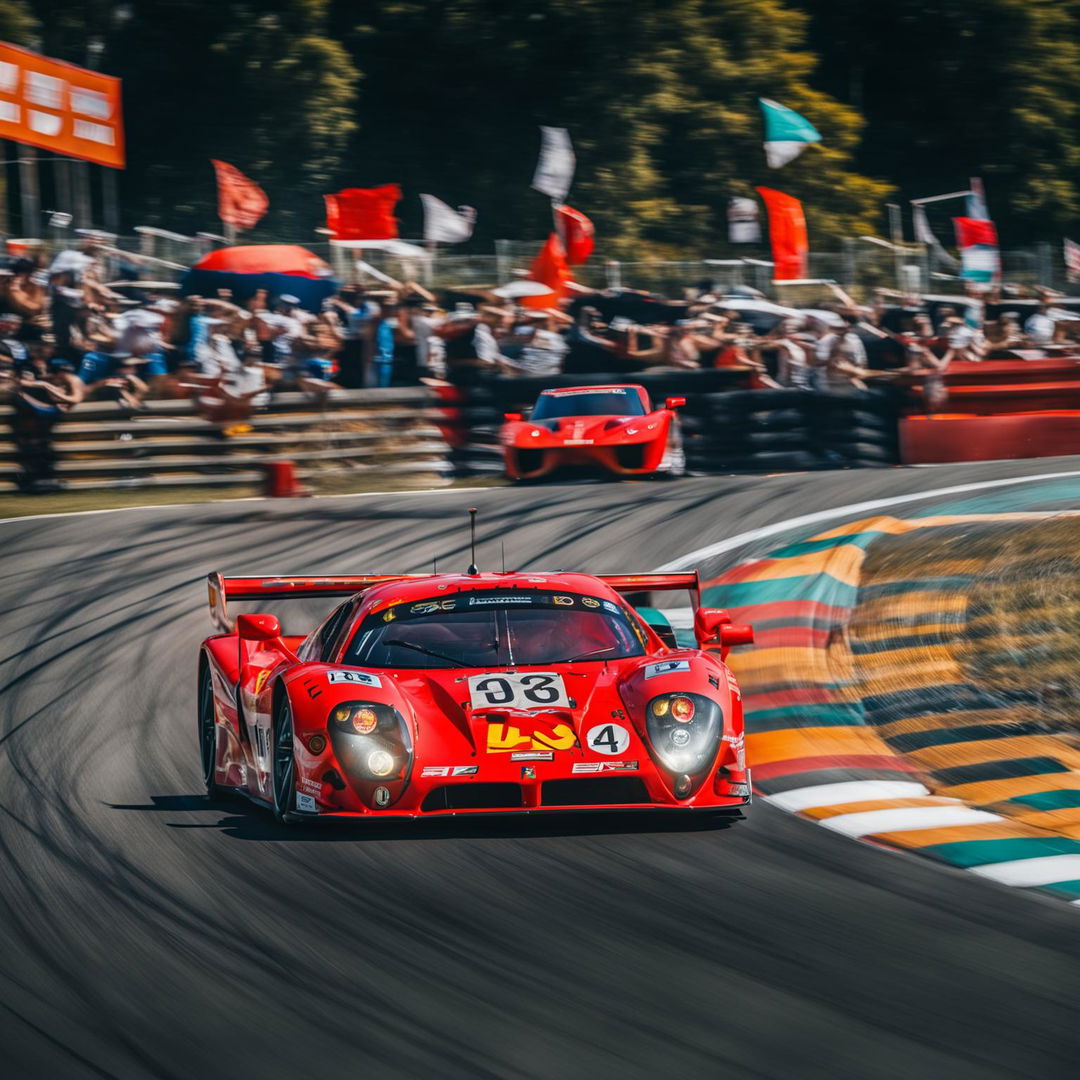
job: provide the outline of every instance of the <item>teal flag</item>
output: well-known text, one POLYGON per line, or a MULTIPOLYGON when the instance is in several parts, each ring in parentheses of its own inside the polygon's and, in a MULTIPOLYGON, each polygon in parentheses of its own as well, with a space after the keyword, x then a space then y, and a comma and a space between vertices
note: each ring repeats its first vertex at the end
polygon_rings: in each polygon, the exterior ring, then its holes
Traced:
POLYGON ((778 168, 793 160, 803 152, 808 144, 821 141, 821 136, 809 121, 795 111, 769 99, 759 99, 764 121, 765 139, 764 143, 767 163, 771 168, 778 168))

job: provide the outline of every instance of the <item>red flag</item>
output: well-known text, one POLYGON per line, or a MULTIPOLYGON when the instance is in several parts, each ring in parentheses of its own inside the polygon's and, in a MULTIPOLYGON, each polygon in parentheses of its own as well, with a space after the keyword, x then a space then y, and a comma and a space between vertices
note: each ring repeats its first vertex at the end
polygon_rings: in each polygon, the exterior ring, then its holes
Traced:
POLYGON ((553 290, 554 294, 534 297, 523 297, 518 301, 520 306, 541 310, 556 306, 565 292, 566 284, 571 278, 564 248, 556 233, 551 233, 543 247, 534 260, 530 269, 529 279, 546 285, 553 290))
POLYGON ((215 171, 218 189, 218 213, 222 222, 237 228, 248 229, 253 228, 268 210, 269 200, 263 189, 230 164, 211 158, 215 171))
POLYGON ((594 249, 594 226, 590 219, 581 212, 566 205, 561 205, 555 208, 556 229, 565 249, 568 263, 572 265, 582 265, 587 261, 594 249))
POLYGON ((958 217, 953 219, 958 247, 963 248, 970 247, 975 245, 998 246, 998 238, 995 225, 991 221, 971 218, 958 217))
POLYGON ((336 240, 363 240, 392 239, 398 237, 397 220, 393 213, 395 205, 402 197, 401 189, 396 183, 369 189, 346 189, 336 194, 324 196, 327 213, 327 227, 336 240))
POLYGON ((757 190, 765 203, 768 213, 769 232, 774 264, 773 280, 793 280, 807 277, 808 238, 805 219, 801 202, 785 193, 759 186, 757 190))

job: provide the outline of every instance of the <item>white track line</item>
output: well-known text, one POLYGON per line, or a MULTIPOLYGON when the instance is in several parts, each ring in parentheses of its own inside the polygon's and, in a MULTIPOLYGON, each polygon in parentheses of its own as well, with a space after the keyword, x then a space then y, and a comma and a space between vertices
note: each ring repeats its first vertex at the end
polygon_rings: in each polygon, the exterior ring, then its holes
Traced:
POLYGON ((960 805, 931 805, 920 807, 889 808, 844 814, 819 820, 817 824, 850 837, 860 837, 882 833, 913 831, 940 827, 972 825, 1004 820, 998 815, 960 805))
MULTIPOLYGON (((0 525, 19 522, 125 512, 213 506, 255 501, 266 501, 275 506, 283 506, 286 500, 272 499, 267 496, 249 496, 243 497, 172 504, 152 504, 78 511, 59 511, 51 513, 0 518, 0 525)), ((429 489, 420 488, 381 492, 338 493, 297 498, 296 502, 348 498, 393 497, 411 495, 423 496, 490 491, 494 489, 486 487, 450 487, 429 489)))
POLYGON ((762 797, 767 801, 791 813, 819 807, 880 800, 929 796, 929 790, 919 782, 897 781, 861 780, 811 786, 762 797))
POLYGON ((927 499, 1013 485, 1080 476, 1080 469, 1062 472, 1040 474, 1029 476, 969 483, 840 506, 812 513, 742 533, 699 549, 657 568, 655 572, 673 572, 695 567, 703 561, 761 539, 781 534, 802 526, 820 524, 838 516, 854 515, 927 499))

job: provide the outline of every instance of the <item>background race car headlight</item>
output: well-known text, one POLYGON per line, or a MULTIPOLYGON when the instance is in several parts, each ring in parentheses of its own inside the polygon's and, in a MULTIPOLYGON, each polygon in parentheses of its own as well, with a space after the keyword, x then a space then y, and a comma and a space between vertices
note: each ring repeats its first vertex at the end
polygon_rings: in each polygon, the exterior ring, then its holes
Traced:
POLYGON ((384 704, 369 702, 345 702, 333 708, 328 719, 328 727, 336 754, 347 771, 360 778, 368 780, 400 779, 406 775, 412 756, 412 742, 408 728, 397 709, 384 704))
POLYGON ((673 773, 694 775, 708 768, 717 753, 723 728, 722 710, 718 704, 702 695, 689 693, 669 693, 653 698, 646 707, 646 725, 652 749, 662 765, 673 773))

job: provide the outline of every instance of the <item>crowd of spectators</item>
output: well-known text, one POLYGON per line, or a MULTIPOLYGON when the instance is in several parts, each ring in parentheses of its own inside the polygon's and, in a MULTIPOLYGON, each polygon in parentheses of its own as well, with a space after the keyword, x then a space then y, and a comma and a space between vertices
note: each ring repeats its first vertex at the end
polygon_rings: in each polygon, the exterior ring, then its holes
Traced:
POLYGON ((465 289, 436 295, 413 281, 375 289, 353 284, 341 288, 316 311, 305 310, 295 295, 262 291, 241 299, 224 290, 213 296, 184 295, 172 281, 107 281, 104 257, 111 238, 88 232, 77 246, 48 261, 9 253, 0 264, 0 394, 13 402, 16 442, 31 486, 48 475, 51 426, 81 400, 114 401, 122 413, 137 414, 148 398, 189 397, 226 438, 280 390, 300 391, 318 404, 337 388, 360 389, 429 381, 474 382, 495 375, 599 374, 629 376, 650 369, 732 369, 748 387, 785 387, 846 392, 885 379, 918 382, 930 410, 944 402, 944 374, 953 363, 1005 356, 1031 358, 1078 346, 1080 319, 1048 293, 1011 302, 998 296, 951 298, 907 297, 880 291, 871 305, 860 305, 836 286, 824 306, 808 309, 781 308, 746 286, 725 291, 704 281, 675 299, 627 289, 589 290, 577 286, 556 306, 537 308, 525 289, 465 289))

